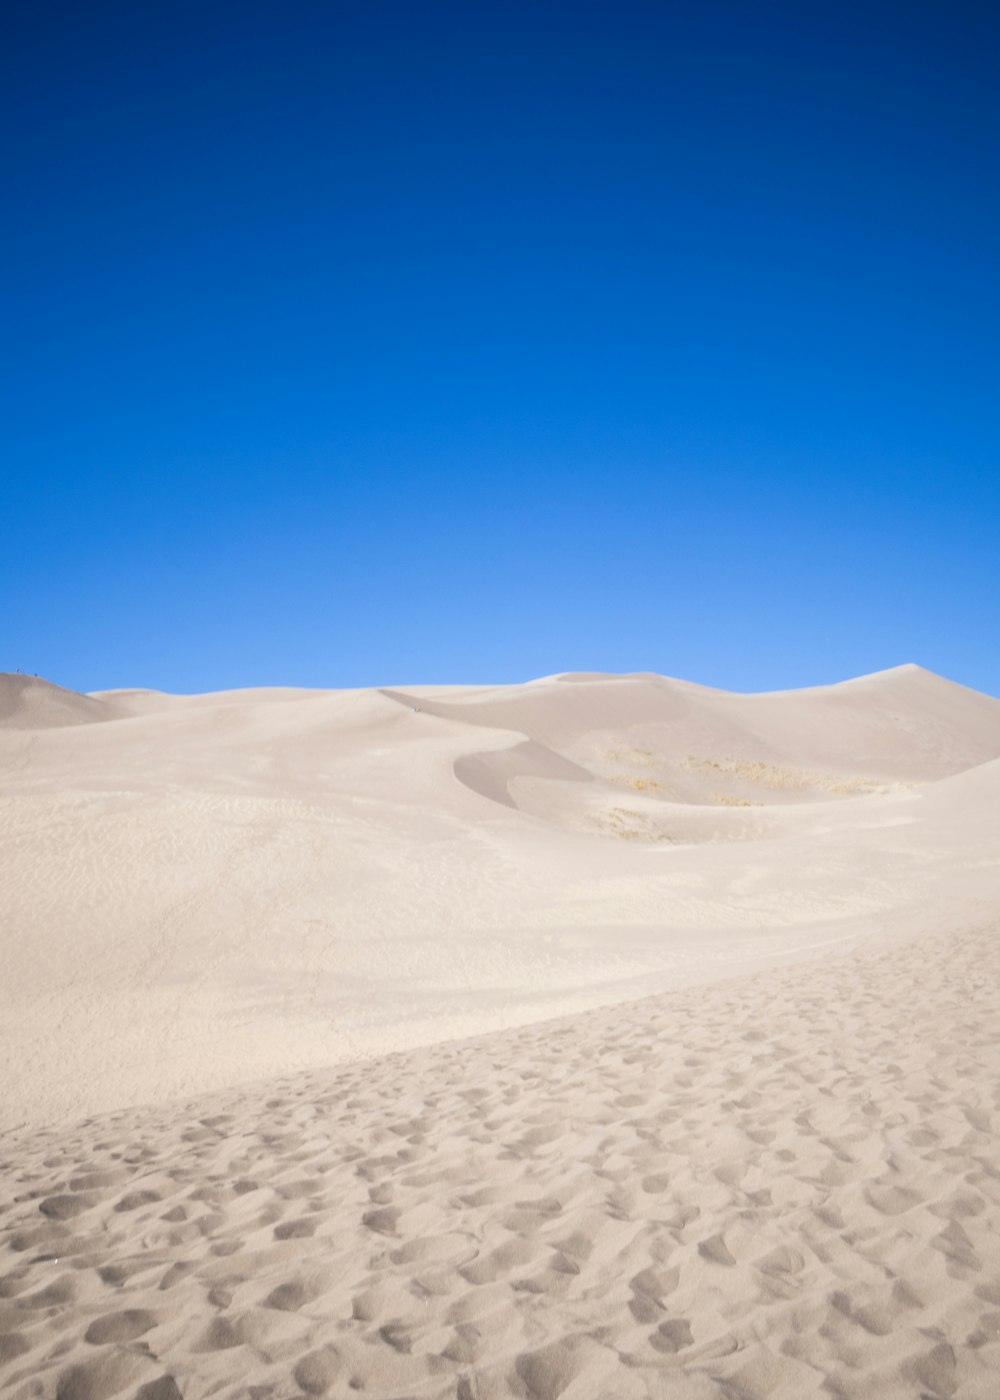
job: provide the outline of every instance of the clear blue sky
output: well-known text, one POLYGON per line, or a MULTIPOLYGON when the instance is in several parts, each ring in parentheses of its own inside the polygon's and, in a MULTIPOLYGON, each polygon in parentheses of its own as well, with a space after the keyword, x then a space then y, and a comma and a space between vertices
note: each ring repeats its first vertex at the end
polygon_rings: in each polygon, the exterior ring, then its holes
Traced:
POLYGON ((1000 7, 983 4, 706 0, 598 3, 139 3, 44 4, 11 16, 3 53, 4 163, 0 669, 23 668, 78 689, 139 685, 182 691, 267 683, 338 686, 428 681, 513 681, 564 669, 651 670, 741 690, 821 683, 910 660, 1000 694, 1000 274, 1000 7))

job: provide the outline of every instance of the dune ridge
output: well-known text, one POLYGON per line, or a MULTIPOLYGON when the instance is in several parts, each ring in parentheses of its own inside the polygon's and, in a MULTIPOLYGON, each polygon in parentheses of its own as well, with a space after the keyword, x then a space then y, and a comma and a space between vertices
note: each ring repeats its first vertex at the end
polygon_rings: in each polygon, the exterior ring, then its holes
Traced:
POLYGON ((17 673, 0 675, 0 729, 26 730, 31 731, 110 721, 121 717, 126 712, 105 699, 68 690, 36 677, 17 673))

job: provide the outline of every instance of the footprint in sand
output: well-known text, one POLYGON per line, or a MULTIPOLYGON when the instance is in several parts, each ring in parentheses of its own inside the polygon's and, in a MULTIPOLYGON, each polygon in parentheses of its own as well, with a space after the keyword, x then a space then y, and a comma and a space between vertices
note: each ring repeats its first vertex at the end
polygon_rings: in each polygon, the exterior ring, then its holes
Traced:
POLYGON ((722 1234, 715 1234, 698 1244, 698 1251, 701 1256, 712 1263, 732 1267, 736 1265, 736 1261, 726 1244, 722 1234))
POLYGON ((308 1396, 323 1396, 333 1385, 341 1369, 340 1359, 334 1348, 328 1345, 308 1353, 296 1364, 293 1372, 294 1380, 308 1396))
POLYGON ((274 1227, 273 1233, 276 1240, 283 1241, 311 1237, 315 1231, 318 1222, 304 1218, 301 1218, 282 1223, 274 1227))
POLYGON ((86 1212, 99 1203, 102 1198, 97 1192, 81 1192, 80 1193, 52 1196, 39 1203, 39 1211, 50 1219, 60 1221, 72 1219, 86 1212))
POLYGON ((96 1345, 131 1342, 156 1326, 158 1322, 156 1315, 148 1311, 139 1309, 130 1309, 120 1312, 108 1314, 94 1320, 88 1327, 84 1338, 86 1342, 96 1345))
POLYGON ((694 1343, 689 1321, 678 1318, 661 1322, 650 1337, 650 1345, 656 1350, 666 1354, 675 1354, 694 1343))
POLYGON ((156 1369, 150 1358, 123 1351, 107 1353, 91 1361, 71 1366, 60 1374, 56 1387, 56 1400, 108 1400, 127 1388, 150 1378, 150 1372, 156 1369))

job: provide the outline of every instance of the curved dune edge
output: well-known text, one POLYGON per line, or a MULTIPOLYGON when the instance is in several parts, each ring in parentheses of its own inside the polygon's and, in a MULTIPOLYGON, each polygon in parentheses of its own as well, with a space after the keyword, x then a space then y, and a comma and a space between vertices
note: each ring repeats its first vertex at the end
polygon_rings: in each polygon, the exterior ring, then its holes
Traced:
MULTIPOLYGON (((912 664, 830 686, 747 695, 724 692, 648 673, 618 676, 597 673, 561 674, 524 685, 423 693, 384 689, 380 693, 410 711, 467 728, 471 742, 477 728, 510 735, 506 746, 463 754, 455 763, 455 775, 480 796, 568 828, 620 834, 623 823, 609 814, 635 811, 621 800, 638 794, 639 811, 655 819, 658 805, 742 809, 888 794, 953 775, 1000 755, 1000 701, 955 685, 912 664), (569 788, 540 790, 516 779, 595 783, 591 793, 569 788)), ((648 835, 649 822, 631 823, 630 835, 648 835)), ((734 818, 735 839, 741 839, 740 823, 734 818)))
POLYGON ((491 800, 513 808, 519 807, 511 792, 511 781, 523 777, 572 782, 592 782, 595 776, 586 769, 531 739, 527 739, 508 748, 475 753, 461 756, 454 763, 455 776, 468 788, 491 800))
POLYGON ((70 1128, 17 1133, 3 1141, 0 1198, 0 1383, 7 1395, 82 1400, 315 1395, 543 1400, 676 1396, 683 1400, 798 1400, 809 1395, 994 1398, 1000 1354, 1000 928, 994 924, 654 998, 541 1025, 213 1095, 182 1106, 119 1113, 70 1128))

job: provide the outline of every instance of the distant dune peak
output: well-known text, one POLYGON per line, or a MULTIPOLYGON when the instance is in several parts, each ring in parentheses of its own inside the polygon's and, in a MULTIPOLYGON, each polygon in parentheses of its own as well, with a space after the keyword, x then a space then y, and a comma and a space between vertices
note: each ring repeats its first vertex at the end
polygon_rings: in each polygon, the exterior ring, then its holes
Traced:
POLYGON ((912 662, 827 686, 748 694, 716 690, 649 673, 621 676, 577 672, 435 703, 434 712, 455 721, 512 733, 512 747, 504 752, 494 747, 456 762, 455 775, 482 796, 568 827, 656 841, 730 840, 765 835, 771 818, 731 809, 772 809, 893 793, 955 775, 1000 756, 1000 701, 948 681, 912 662), (692 813, 692 808, 711 809, 712 819, 692 813), (581 790, 580 778, 593 780, 581 790))
POLYGON ((118 717, 114 707, 99 699, 66 689, 44 679, 17 673, 0 673, 0 728, 19 729, 48 729, 100 722, 118 717))

